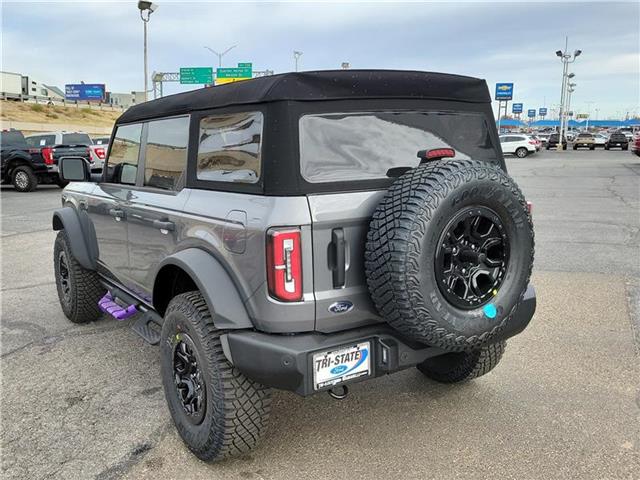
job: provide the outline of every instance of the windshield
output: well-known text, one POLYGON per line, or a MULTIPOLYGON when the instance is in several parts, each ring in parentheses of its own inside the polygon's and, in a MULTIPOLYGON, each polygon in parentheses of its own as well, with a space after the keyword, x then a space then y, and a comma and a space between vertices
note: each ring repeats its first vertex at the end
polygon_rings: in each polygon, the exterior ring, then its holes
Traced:
POLYGON ((62 140, 62 144, 67 145, 92 145, 93 143, 91 139, 88 134, 84 133, 67 133, 63 135, 62 140))
POLYGON ((387 178, 387 170, 398 167, 414 167, 419 164, 418 151, 445 147, 455 149, 455 159, 495 160, 500 157, 489 135, 490 131, 484 115, 479 113, 453 112, 386 111, 378 112, 307 115, 301 117, 299 124, 301 173, 306 180, 313 183, 387 178))

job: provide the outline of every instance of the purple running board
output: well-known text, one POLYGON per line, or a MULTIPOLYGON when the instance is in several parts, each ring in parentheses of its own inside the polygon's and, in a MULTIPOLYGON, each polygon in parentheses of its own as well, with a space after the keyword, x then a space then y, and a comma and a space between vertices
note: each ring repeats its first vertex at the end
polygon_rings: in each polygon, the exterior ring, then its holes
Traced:
POLYGON ((107 292, 98 303, 99 308, 104 312, 112 316, 118 320, 124 320, 132 316, 137 313, 137 309, 135 305, 130 305, 127 307, 123 307, 115 302, 111 294, 107 292))

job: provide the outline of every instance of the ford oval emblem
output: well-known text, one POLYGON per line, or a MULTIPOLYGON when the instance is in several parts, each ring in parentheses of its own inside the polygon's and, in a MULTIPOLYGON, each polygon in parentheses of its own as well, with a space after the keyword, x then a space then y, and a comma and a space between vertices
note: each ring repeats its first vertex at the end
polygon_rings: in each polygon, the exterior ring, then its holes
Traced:
POLYGON ((340 301, 332 304, 328 307, 328 311, 335 314, 339 314, 348 312, 353 309, 353 303, 349 301, 340 301))
POLYGON ((337 375, 344 372, 348 368, 347 365, 342 364, 344 365, 339 365, 335 367, 330 370, 330 373, 334 375, 337 375))

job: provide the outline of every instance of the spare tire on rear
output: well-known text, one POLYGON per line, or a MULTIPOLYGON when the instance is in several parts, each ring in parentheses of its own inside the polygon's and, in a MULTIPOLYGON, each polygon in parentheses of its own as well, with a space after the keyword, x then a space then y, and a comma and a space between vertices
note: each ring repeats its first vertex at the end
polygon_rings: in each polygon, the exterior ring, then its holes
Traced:
POLYGON ((443 160, 423 164, 407 172, 396 180, 377 207, 371 220, 366 244, 365 263, 367 282, 373 301, 381 316, 400 333, 426 344, 452 351, 469 351, 499 340, 501 332, 509 322, 527 288, 533 265, 534 248, 533 227, 524 197, 515 182, 501 168, 486 163, 468 160, 443 160))

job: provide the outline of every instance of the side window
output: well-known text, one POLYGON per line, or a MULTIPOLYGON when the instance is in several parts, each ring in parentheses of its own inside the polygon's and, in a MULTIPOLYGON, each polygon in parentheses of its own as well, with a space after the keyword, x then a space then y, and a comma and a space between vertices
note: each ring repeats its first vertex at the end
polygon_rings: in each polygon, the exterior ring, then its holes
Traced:
POLYGON ((144 180, 144 185, 167 190, 179 190, 184 185, 187 160, 187 149, 189 134, 189 117, 179 117, 148 122, 148 129, 144 167, 145 171, 144 180))
POLYGON ((135 185, 136 181, 142 129, 142 124, 133 124, 118 127, 116 133, 107 162, 106 181, 110 183, 117 183, 131 185, 135 185))
POLYGON ((55 142, 56 136, 54 135, 46 135, 40 138, 40 146, 52 146, 56 144, 56 140, 55 142))
POLYGON ((206 116, 200 120, 196 175, 198 180, 235 182, 244 183, 255 183, 259 180, 261 165, 261 141, 263 125, 263 116, 261 112, 242 112, 206 116))

